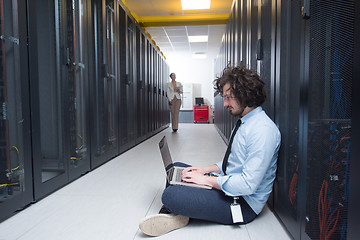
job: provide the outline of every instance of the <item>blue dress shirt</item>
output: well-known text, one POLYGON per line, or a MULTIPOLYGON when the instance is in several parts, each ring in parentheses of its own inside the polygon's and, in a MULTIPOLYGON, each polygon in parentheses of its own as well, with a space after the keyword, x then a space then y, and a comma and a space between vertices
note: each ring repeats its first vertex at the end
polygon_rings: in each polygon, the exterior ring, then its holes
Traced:
POLYGON ((260 106, 240 118, 242 122, 234 138, 231 148, 231 152, 229 156, 227 168, 225 176, 222 170, 222 161, 216 164, 222 172, 218 177, 217 182, 227 196, 242 196, 257 215, 261 212, 272 190, 274 180, 276 175, 278 152, 281 141, 281 135, 279 130, 275 124, 266 114, 260 106))

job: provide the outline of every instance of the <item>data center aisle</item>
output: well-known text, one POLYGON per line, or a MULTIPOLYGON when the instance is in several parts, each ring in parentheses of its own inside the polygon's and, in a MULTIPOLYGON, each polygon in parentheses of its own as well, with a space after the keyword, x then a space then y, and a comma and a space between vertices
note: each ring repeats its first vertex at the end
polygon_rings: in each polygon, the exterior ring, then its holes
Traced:
MULTIPOLYGON (((138 224, 141 218, 158 212, 161 206, 161 194, 165 184, 165 174, 157 144, 165 134, 174 161, 180 161, 195 165, 206 165, 214 163, 222 159, 227 147, 217 132, 213 124, 180 124, 178 133, 173 133, 170 127, 156 135, 52 194, 18 213, 0 224, 0 240, 12 240, 16 239, 25 240, 51 240, 56 239, 67 240, 74 239, 78 240, 119 239, 142 239, 147 238, 138 228, 138 224)), ((259 217, 253 222, 245 226, 227 226, 195 220, 191 220, 188 226, 155 239, 275 239, 291 239, 271 211, 266 207, 259 217)))

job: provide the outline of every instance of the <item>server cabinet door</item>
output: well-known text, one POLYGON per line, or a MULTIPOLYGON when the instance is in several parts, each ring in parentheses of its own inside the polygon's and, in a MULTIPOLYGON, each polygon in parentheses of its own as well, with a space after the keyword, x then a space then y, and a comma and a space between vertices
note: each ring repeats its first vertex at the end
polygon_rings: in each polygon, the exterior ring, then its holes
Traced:
POLYGON ((157 75, 157 56, 156 51, 154 45, 152 48, 152 103, 151 101, 152 107, 152 113, 151 111, 152 119, 151 126, 152 134, 155 134, 156 130, 156 120, 157 122, 156 115, 157 107, 156 103, 157 97, 156 95, 157 81, 156 73, 157 75))
POLYGON ((38 199, 65 184, 68 180, 67 172, 69 156, 65 153, 64 142, 64 134, 65 130, 64 125, 66 107, 64 96, 66 93, 65 82, 61 80, 61 66, 62 64, 60 44, 60 16, 59 1, 52 1, 28 0, 29 30, 30 74, 31 105, 32 119, 32 141, 34 169, 34 179, 35 199, 38 199))
POLYGON ((136 97, 137 101, 136 114, 137 119, 136 138, 136 144, 142 141, 146 138, 145 125, 145 92, 145 37, 143 33, 141 33, 139 28, 136 28, 136 62, 137 70, 136 68, 137 82, 137 90, 136 97))
MULTIPOLYGON (((352 133, 352 88, 353 80, 359 80, 353 78, 354 63, 354 53, 355 13, 354 9, 355 1, 311 1, 311 12, 309 22, 309 52, 307 56, 308 70, 307 86, 308 106, 307 141, 303 144, 307 144, 306 201, 306 213, 302 219, 305 233, 310 239, 346 239, 348 222, 349 176, 349 165, 359 159, 350 159, 350 149, 352 133)), ((350 191, 356 191, 357 186, 350 191)))
POLYGON ((155 86, 155 92, 154 90, 155 98, 155 114, 156 118, 155 123, 155 127, 156 133, 159 127, 159 94, 160 88, 159 84, 160 66, 160 57, 158 52, 156 50, 155 55, 156 66, 155 81, 156 79, 155 86))
POLYGON ((91 112, 91 125, 93 130, 91 133, 91 167, 93 168, 107 161, 118 154, 118 136, 117 84, 116 58, 115 39, 115 5, 113 0, 99 0, 93 2, 92 9, 94 18, 92 32, 93 30, 94 64, 94 68, 92 72, 94 77, 91 86, 92 105, 91 112))
POLYGON ((134 146, 135 144, 134 119, 134 91, 137 89, 134 89, 134 41, 135 33, 134 24, 131 18, 125 14, 125 36, 126 36, 124 48, 126 56, 124 59, 125 61, 121 63, 125 65, 125 73, 121 82, 121 115, 122 120, 120 128, 121 140, 121 151, 124 151, 134 146))
POLYGON ((87 40, 88 33, 87 29, 88 17, 88 1, 84 0, 63 1, 62 5, 66 12, 62 22, 62 36, 66 36, 63 43, 65 51, 66 60, 63 64, 63 81, 66 82, 67 94, 67 108, 66 117, 69 121, 65 122, 67 143, 66 147, 70 155, 69 162, 69 178, 71 180, 90 170, 90 148, 89 125, 89 112, 88 79, 88 56, 87 52, 88 47, 87 40))
POLYGON ((149 40, 150 39, 146 39, 146 69, 145 94, 145 115, 146 123, 145 121, 146 134, 147 138, 150 134, 150 123, 151 115, 150 117, 151 106, 150 102, 151 96, 151 71, 151 60, 150 56, 151 54, 151 50, 150 52, 151 46, 149 40))
POLYGON ((303 127, 304 115, 300 106, 300 91, 303 80, 303 60, 304 44, 303 40, 304 32, 303 21, 297 4, 285 1, 283 1, 276 6, 278 10, 282 9, 280 22, 278 22, 277 29, 279 37, 275 39, 276 43, 276 88, 277 95, 276 98, 276 120, 282 135, 282 142, 288 144, 282 144, 281 148, 279 152, 277 177, 274 183, 274 206, 275 210, 295 239, 300 239, 300 226, 302 205, 301 198, 304 194, 303 172, 299 170, 304 166, 302 161, 305 157, 302 150, 303 133, 304 131, 303 127), (291 26, 291 30, 287 29, 291 26))
POLYGON ((272 47, 275 37, 275 21, 273 20, 275 17, 275 12, 272 11, 272 5, 271 1, 261 2, 261 0, 258 0, 254 3, 258 2, 252 7, 252 11, 256 14, 252 14, 252 18, 257 18, 257 21, 251 23, 257 23, 257 25, 252 27, 252 55, 252 61, 254 65, 253 68, 257 70, 265 84, 265 90, 267 94, 266 100, 262 106, 265 111, 270 118, 274 119, 274 98, 275 100, 274 91, 274 78, 272 74, 275 72, 272 68, 271 61, 274 54, 274 50, 272 47))
POLYGON ((153 129, 154 117, 154 105, 153 101, 154 97, 153 91, 154 93, 154 65, 153 52, 153 48, 152 44, 149 44, 149 49, 148 47, 149 55, 148 57, 149 61, 149 92, 149 102, 148 100, 149 108, 149 135, 152 135, 153 133, 154 127, 153 129))
POLYGON ((0 105, 1 108, 0 113, 0 219, 6 218, 16 210, 23 207, 31 202, 33 198, 31 154, 30 129, 30 115, 28 101, 29 103, 28 88, 27 35, 26 22, 26 7, 24 1, 1 1, 0 4, 0 105))

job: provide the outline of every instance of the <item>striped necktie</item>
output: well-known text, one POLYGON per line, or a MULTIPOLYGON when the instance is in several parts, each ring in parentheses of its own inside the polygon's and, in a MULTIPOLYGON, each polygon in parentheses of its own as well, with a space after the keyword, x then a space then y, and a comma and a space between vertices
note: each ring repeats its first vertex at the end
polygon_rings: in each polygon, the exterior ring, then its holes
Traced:
POLYGON ((231 146, 235 135, 238 129, 241 124, 241 120, 240 118, 237 122, 235 127, 230 138, 230 140, 224 157, 222 165, 222 169, 224 173, 225 176, 226 174, 226 169, 228 161, 229 156, 231 151, 231 146))

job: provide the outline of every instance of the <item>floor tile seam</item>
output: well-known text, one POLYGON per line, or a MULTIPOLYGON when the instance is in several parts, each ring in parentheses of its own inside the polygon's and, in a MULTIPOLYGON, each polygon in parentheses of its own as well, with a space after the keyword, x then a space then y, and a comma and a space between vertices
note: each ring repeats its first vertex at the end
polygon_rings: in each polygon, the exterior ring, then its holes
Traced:
POLYGON ((247 227, 246 223, 245 225, 242 225, 245 227, 248 237, 249 240, 253 240, 251 238, 251 235, 248 228, 247 227))
POLYGON ((16 240, 21 240, 23 237, 34 229, 47 220, 52 216, 50 215, 48 215, 48 216, 44 218, 44 219, 40 221, 36 224, 34 225, 29 229, 21 233, 19 237, 16 238, 16 240))
MULTIPOLYGON (((162 186, 160 183, 160 185, 150 204, 144 216, 145 217, 147 216, 155 201, 157 196, 158 196, 159 192, 162 190, 162 186)), ((140 233, 140 229, 138 228, 133 238, 133 240, 136 239, 137 235, 140 233)))

